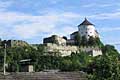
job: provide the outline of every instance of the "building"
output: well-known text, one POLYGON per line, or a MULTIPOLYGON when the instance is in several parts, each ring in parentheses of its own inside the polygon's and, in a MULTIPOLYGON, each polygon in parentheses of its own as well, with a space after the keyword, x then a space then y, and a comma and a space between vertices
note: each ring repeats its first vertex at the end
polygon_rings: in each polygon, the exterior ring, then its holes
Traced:
POLYGON ((62 37, 60 37, 56 35, 52 35, 51 37, 45 38, 44 37, 43 43, 52 43, 60 45, 66 45, 66 40, 62 37))
POLYGON ((24 60, 20 60, 20 66, 21 64, 20 72, 34 72, 33 65, 32 64, 32 60, 30 59, 26 59, 24 60))
POLYGON ((78 24, 78 29, 80 36, 85 36, 88 40, 90 36, 95 37, 93 38, 98 37, 99 37, 99 35, 96 29, 95 30, 95 25, 90 22, 85 18, 85 19, 79 26, 78 24))
POLYGON ((66 43, 68 45, 75 45, 75 40, 73 39, 68 39, 66 43))
POLYGON ((76 31, 71 34, 70 35, 70 39, 73 39, 71 40, 75 39, 75 35, 76 37, 79 33, 79 31, 76 31))
POLYGON ((90 36, 91 38, 91 36, 95 38, 98 37, 99 37, 99 35, 96 29, 95 30, 95 26, 91 23, 85 18, 85 19, 78 27, 78 31, 76 31, 71 34, 70 35, 70 39, 65 38, 57 36, 58 35, 53 35, 50 37, 46 38, 45 37, 43 41, 43 45, 45 48, 45 53, 48 53, 50 55, 56 55, 67 56, 71 55, 72 52, 77 53, 75 52, 83 51, 88 53, 88 55, 95 56, 102 55, 102 53, 101 49, 96 46, 97 47, 88 47, 90 46, 84 47, 74 45, 76 44, 76 38, 75 38, 78 34, 80 37, 85 36, 88 40, 90 36))
POLYGON ((76 41, 75 40, 77 35, 81 36, 79 35, 79 31, 76 31, 71 34, 70 35, 70 39, 67 40, 67 45, 75 45, 76 43, 76 41))
POLYGON ((21 47, 26 46, 30 45, 26 42, 21 40, 4 40, 2 41, 2 45, 3 47, 6 42, 7 47, 18 47, 23 46, 21 47))
POLYGON ((85 18, 85 20, 79 25, 78 26, 78 31, 76 31, 71 34, 70 35, 70 39, 67 40, 67 44, 71 45, 75 45, 76 40, 75 39, 77 35, 80 36, 81 39, 84 35, 86 38, 87 39, 89 39, 89 37, 93 37, 94 38, 99 37, 99 34, 95 28, 94 24, 93 24, 90 22, 85 18))

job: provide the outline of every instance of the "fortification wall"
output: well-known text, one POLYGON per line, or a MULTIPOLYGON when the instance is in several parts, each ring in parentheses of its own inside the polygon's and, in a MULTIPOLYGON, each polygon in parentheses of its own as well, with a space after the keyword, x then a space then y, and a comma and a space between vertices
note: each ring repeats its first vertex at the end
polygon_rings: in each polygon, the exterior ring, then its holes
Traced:
POLYGON ((80 47, 68 45, 62 46, 64 45, 60 45, 49 43, 45 43, 47 44, 43 44, 45 51, 45 52, 50 54, 51 55, 56 55, 67 56, 71 55, 72 52, 76 53, 77 52, 81 51, 88 52, 89 55, 94 56, 102 55, 102 51, 97 47, 80 47))
POLYGON ((75 46, 65 46, 67 45, 64 46, 55 44, 47 43, 48 44, 44 44, 45 51, 49 53, 49 52, 53 53, 51 52, 56 53, 58 53, 58 56, 60 54, 62 56, 67 56, 71 55, 72 51, 73 52, 77 53, 75 52, 79 51, 79 48, 75 46))

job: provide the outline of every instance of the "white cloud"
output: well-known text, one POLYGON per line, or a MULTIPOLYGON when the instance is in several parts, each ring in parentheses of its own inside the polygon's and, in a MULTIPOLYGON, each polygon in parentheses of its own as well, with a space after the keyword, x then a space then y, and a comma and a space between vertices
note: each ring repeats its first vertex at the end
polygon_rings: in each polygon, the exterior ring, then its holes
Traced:
POLYGON ((64 26, 63 28, 55 29, 52 31, 50 35, 54 35, 55 34, 61 36, 68 36, 73 32, 77 30, 77 27, 69 26, 64 26))
POLYGON ((119 11, 120 11, 120 8, 117 8, 114 10, 119 11))
POLYGON ((93 4, 87 4, 81 6, 85 8, 93 7, 97 4, 91 3, 93 4))
POLYGON ((120 6, 120 4, 116 3, 111 3, 113 4, 109 3, 101 3, 103 4, 99 3, 101 4, 97 3, 92 3, 88 4, 82 5, 83 8, 88 8, 95 7, 100 8, 109 7, 116 6, 120 6))
POLYGON ((107 19, 119 19, 120 17, 120 11, 116 11, 118 12, 105 13, 101 13, 92 15, 88 15, 87 17, 95 19, 102 19, 100 20, 107 19))
MULTIPOLYGON (((15 26, 14 25, 14 30, 16 33, 17 34, 23 38, 31 38, 35 36, 40 35, 40 33, 45 32, 52 34, 65 35, 75 30, 74 29, 74 28, 70 27, 72 26, 67 27, 69 26, 64 26, 64 25, 62 26, 61 24, 67 23, 70 24, 70 20, 72 20, 75 15, 75 13, 73 16, 69 16, 69 13, 68 16, 66 12, 65 14, 61 14, 55 15, 51 14, 53 15, 36 16, 29 16, 28 19, 25 19, 29 21, 30 20, 31 22, 27 24, 19 24, 15 26), (58 26, 56 25, 61 25, 60 27, 61 28, 57 27, 58 26)), ((70 15, 72 15, 71 13, 70 15)))
MULTIPOLYGON (((75 30, 75 29, 71 27, 73 26, 67 26, 62 24, 72 24, 72 23, 76 18, 80 18, 81 17, 77 14, 69 12, 57 13, 47 13, 43 15, 34 16, 34 15, 27 14, 15 12, 11 12, 1 11, 0 14, 0 22, 1 20, 0 24, 1 24, 5 27, 1 27, 4 29, 8 28, 9 30, 10 31, 5 30, 4 32, 2 31, 0 32, 3 33, 5 32, 8 33, 7 35, 12 36, 13 35, 15 37, 19 37, 21 39, 30 39, 39 35, 40 35, 45 32, 46 33, 54 34, 52 33, 54 33, 62 35, 67 34, 75 30), (57 26, 61 26, 60 28, 57 26), (10 33, 10 35, 8 34, 10 33)), ((0 34, 0 36, 4 36, 1 34, 0 34)))
POLYGON ((0 1, 0 11, 4 11, 8 9, 7 8, 11 6, 13 2, 11 1, 0 1))
POLYGON ((45 23, 47 24, 43 23, 29 23, 31 24, 26 24, 14 26, 14 27, 13 31, 18 35, 23 38, 30 38, 34 37, 38 35, 40 35, 40 33, 45 32, 49 32, 53 29, 52 28, 56 27, 52 24, 49 24, 45 23))
POLYGON ((120 27, 105 27, 98 29, 102 32, 111 32, 116 31, 120 31, 120 27))
POLYGON ((27 16, 23 15, 25 14, 14 12, 10 12, 2 11, 4 12, 0 12, 0 23, 7 24, 12 24, 16 22, 22 21, 28 19, 26 18, 30 16, 27 16))
POLYGON ((53 4, 58 4, 56 3, 63 1, 61 0, 48 0, 49 2, 53 4))

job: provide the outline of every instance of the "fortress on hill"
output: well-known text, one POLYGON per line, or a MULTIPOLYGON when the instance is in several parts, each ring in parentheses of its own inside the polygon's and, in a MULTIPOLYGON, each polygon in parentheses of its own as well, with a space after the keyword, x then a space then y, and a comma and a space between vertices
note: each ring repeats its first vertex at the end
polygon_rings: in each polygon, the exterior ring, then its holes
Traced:
MULTIPOLYGON (((95 25, 90 22, 85 18, 85 20, 79 25, 78 26, 78 30, 74 32, 71 34, 70 35, 70 39, 66 39, 68 38, 64 36, 65 37, 61 37, 57 35, 53 35, 50 37, 44 38, 43 40, 43 44, 40 45, 43 47, 44 47, 44 54, 47 55, 51 55, 55 56, 53 55, 64 56, 68 56, 72 54, 70 53, 79 53, 81 51, 85 52, 89 55, 91 56, 95 56, 102 55, 102 53, 101 49, 98 45, 94 45, 94 43, 91 43, 95 41, 93 40, 97 38, 99 39, 99 37, 100 39, 99 34, 95 28, 95 25), (85 45, 81 45, 86 42, 88 42, 92 45, 83 44, 85 45), (91 42, 89 42, 90 40, 91 42)), ((20 40, 3 40, 5 41, 0 40, 0 48, 6 44, 8 48, 9 47, 18 47, 31 46, 30 44, 27 43, 27 42, 20 40)), ((36 46, 32 45, 34 47, 36 46)))
POLYGON ((67 37, 61 37, 57 35, 53 35, 50 37, 44 38, 42 46, 44 46, 46 55, 48 52, 50 56, 51 55, 56 55, 67 56, 72 55, 70 54, 74 52, 75 53, 80 51, 84 51, 85 52, 89 55, 91 56, 95 56, 102 55, 102 53, 101 49, 97 46, 82 46, 80 45, 76 46, 76 40, 77 42, 76 38, 77 40, 76 35, 79 39, 79 37, 83 39, 83 37, 87 40, 88 40, 92 37, 93 38, 99 38, 99 34, 95 28, 95 25, 90 22, 85 18, 85 20, 79 25, 78 26, 78 31, 76 31, 71 34, 70 35, 70 39, 67 39, 67 37))

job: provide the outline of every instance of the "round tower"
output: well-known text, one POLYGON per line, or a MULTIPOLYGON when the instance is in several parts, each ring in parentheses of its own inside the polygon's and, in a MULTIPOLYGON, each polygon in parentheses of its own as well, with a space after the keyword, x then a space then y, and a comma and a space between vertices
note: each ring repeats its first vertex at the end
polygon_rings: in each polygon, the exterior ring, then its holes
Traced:
POLYGON ((81 37, 84 36, 85 36, 88 40, 90 36, 95 37, 93 38, 98 37, 99 37, 99 35, 96 29, 95 30, 95 25, 90 22, 85 18, 85 20, 79 25, 78 26, 79 33, 81 37))

